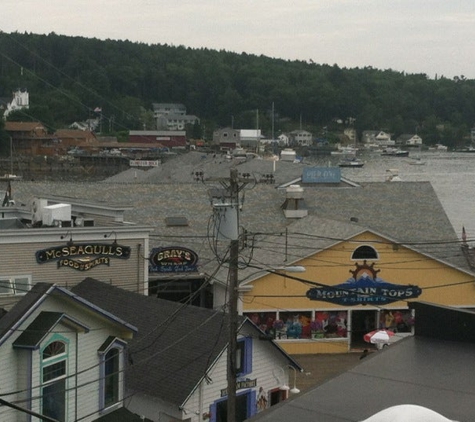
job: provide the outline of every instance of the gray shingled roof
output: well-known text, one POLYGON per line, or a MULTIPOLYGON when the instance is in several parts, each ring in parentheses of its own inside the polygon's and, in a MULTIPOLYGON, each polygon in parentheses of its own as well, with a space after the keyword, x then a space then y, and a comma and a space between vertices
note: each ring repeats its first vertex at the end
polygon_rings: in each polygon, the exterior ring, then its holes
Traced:
POLYGON ((50 290, 54 286, 49 283, 36 283, 26 295, 8 312, 0 318, 0 342, 8 332, 11 329, 18 323, 28 310, 50 290))
POLYGON ((19 336, 13 343, 14 348, 15 347, 36 349, 44 339, 59 322, 64 321, 75 327, 80 327, 85 331, 89 331, 88 327, 78 321, 72 319, 62 312, 56 312, 42 311, 35 319, 19 336))
MULTIPOLYGON (((127 388, 161 398, 179 406, 183 404, 204 377, 215 361, 225 350, 229 336, 229 324, 228 315, 221 312, 142 295, 120 289, 91 278, 87 278, 72 289, 73 293, 120 317, 129 321, 138 327, 138 333, 129 344, 128 352, 132 362, 126 373, 127 388)), ((278 349, 297 369, 301 367, 287 355, 273 341, 267 344, 278 349)), ((240 317, 241 322, 249 325, 258 335, 263 333, 247 319, 240 317)))
POLYGON ((130 344, 129 355, 132 363, 126 373, 127 388, 162 398, 178 405, 182 404, 204 376, 211 365, 226 347, 228 335, 227 315, 220 312, 145 296, 114 287, 88 277, 72 289, 74 293, 104 309, 129 321, 138 327, 138 333, 130 344))
MULTIPOLYGON (((468 265, 461 252, 456 234, 430 182, 403 182, 397 183, 377 182, 363 183, 355 188, 346 184, 331 187, 318 185, 304 185, 304 198, 310 215, 300 220, 287 220, 280 207, 285 202, 285 190, 275 188, 280 185, 299 178, 305 165, 278 161, 276 165, 276 185, 249 183, 243 191, 243 206, 240 215, 240 225, 250 233, 288 233, 289 238, 299 239, 295 233, 305 233, 307 237, 313 236, 315 246, 314 251, 366 229, 374 231, 398 243, 411 245, 413 249, 428 254, 468 271, 468 265)), ((25 203, 39 193, 52 194, 86 200, 130 205, 135 208, 125 211, 125 220, 154 227, 150 243, 151 247, 166 246, 177 244, 185 245, 196 252, 200 258, 201 270, 211 273, 216 266, 215 259, 209 245, 209 222, 212 211, 208 193, 211 188, 222 187, 216 178, 229 178, 230 162, 221 157, 194 152, 180 156, 148 172, 132 169, 102 183, 29 182, 25 181, 15 182, 13 188, 14 198, 25 203), (172 227, 166 224, 167 217, 185 217, 189 222, 188 226, 172 227), (205 183, 193 181, 192 176, 193 171, 204 171, 205 183), (139 178, 132 177, 137 171, 139 178), (131 183, 125 183, 131 177, 131 183)), ((272 172, 273 162, 264 160, 254 159, 237 166, 239 172, 249 172, 257 176, 272 172)), ((300 248, 300 254, 294 258, 310 255, 312 242, 308 241, 308 248, 300 248)), ((257 236, 257 241, 262 240, 263 236, 257 236)), ((261 262, 269 262, 263 256, 261 262)))

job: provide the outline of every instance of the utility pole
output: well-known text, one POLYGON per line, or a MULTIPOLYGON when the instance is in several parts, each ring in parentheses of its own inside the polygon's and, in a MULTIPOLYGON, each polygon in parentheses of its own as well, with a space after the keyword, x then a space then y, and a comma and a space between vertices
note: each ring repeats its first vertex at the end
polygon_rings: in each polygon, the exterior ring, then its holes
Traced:
MULTIPOLYGON (((239 297, 238 290, 238 267, 239 241, 237 237, 236 239, 231 239, 230 244, 229 275, 228 277, 229 283, 228 287, 229 291, 229 342, 227 352, 227 394, 228 398, 227 407, 227 422, 236 422, 236 367, 238 323, 238 301, 239 297)), ((231 199, 231 205, 236 207, 237 213, 237 223, 239 228, 239 189, 237 169, 233 168, 230 173, 230 183, 229 187, 231 199)))
MULTIPOLYGON (((230 241, 228 266, 229 264, 228 279, 228 305, 226 309, 228 313, 229 328, 229 334, 227 352, 227 422, 236 422, 236 395, 237 367, 236 363, 237 353, 237 339, 239 323, 238 303, 239 299, 238 265, 239 257, 239 214, 240 210, 239 193, 246 185, 252 181, 249 174, 240 177, 236 168, 231 168, 229 179, 218 178, 214 180, 219 182, 225 188, 225 192, 213 198, 218 198, 223 202, 213 205, 215 212, 221 213, 219 233, 220 240, 230 241)), ((197 177, 202 177, 202 175, 197 175, 197 177)), ((207 179, 209 182, 213 179, 207 179)))

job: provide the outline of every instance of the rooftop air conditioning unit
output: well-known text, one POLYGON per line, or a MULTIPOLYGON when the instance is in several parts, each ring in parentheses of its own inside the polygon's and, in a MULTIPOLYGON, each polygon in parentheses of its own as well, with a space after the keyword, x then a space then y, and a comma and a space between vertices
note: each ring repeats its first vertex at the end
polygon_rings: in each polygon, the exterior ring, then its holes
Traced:
POLYGON ((55 225, 55 221, 58 222, 58 221, 62 222, 71 220, 71 204, 54 204, 56 205, 45 206, 43 209, 42 221, 43 225, 50 226, 55 225))
POLYGON ((32 201, 31 206, 31 220, 32 224, 35 224, 39 222, 42 222, 43 218, 43 210, 47 205, 47 199, 42 199, 36 198, 32 201))

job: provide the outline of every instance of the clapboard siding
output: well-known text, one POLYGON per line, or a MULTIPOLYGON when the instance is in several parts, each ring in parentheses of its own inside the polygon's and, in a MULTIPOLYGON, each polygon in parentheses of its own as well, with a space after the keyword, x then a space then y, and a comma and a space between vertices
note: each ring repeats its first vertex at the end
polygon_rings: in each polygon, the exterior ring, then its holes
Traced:
MULTIPOLYGON (((144 238, 134 238, 118 242, 131 248, 130 259, 110 258, 110 265, 99 265, 86 271, 80 271, 67 267, 58 268, 56 260, 40 264, 36 261, 36 252, 48 248, 62 245, 65 241, 60 239, 54 243, 37 242, 27 243, 14 243, 7 245, 0 245, 0 250, 2 254, 2 263, 0 267, 0 276, 31 276, 32 284, 39 282, 55 283, 66 288, 70 288, 79 283, 86 277, 91 277, 134 292, 144 293, 145 285, 148 277, 147 262, 144 257, 145 243, 144 238)), ((15 302, 15 296, 0 296, 0 307, 10 308, 15 302)))
MULTIPOLYGON (((37 399, 32 401, 31 409, 36 412, 41 412, 41 349, 52 340, 53 336, 58 335, 67 340, 68 344, 67 351, 67 420, 78 420, 89 422, 97 419, 99 414, 100 372, 100 357, 97 351, 109 336, 115 336, 120 338, 124 327, 115 323, 99 314, 65 300, 62 296, 58 297, 50 296, 36 309, 24 321, 6 340, 0 347, 0 357, 3 364, 0 373, 0 384, 2 388, 2 394, 25 389, 28 384, 29 366, 27 365, 29 350, 16 349, 11 346, 16 339, 42 311, 50 311, 64 313, 79 321, 89 328, 88 332, 72 330, 67 324, 58 324, 43 340, 38 350, 31 351, 31 395, 37 399)), ((0 411, 0 421, 5 422, 27 420, 15 410, 3 407, 0 411)), ((13 401, 25 398, 25 393, 20 393, 4 397, 7 401, 13 401)))
MULTIPOLYGON (((246 374, 243 378, 257 381, 256 386, 250 389, 257 396, 261 386, 266 392, 278 388, 284 383, 289 384, 289 371, 288 367, 289 361, 282 353, 268 341, 263 341, 258 338, 257 331, 245 325, 241 330, 241 334, 253 337, 253 356, 252 373, 246 374)), ((188 413, 191 422, 197 422, 203 420, 202 414, 209 412, 212 404, 216 401, 226 397, 221 397, 221 390, 227 389, 227 353, 225 352, 220 357, 212 368, 208 375, 211 379, 212 383, 203 382, 196 390, 184 406, 188 413), (200 398, 202 403, 200 408, 200 398)), ((238 390, 238 393, 245 391, 245 390, 238 390)))

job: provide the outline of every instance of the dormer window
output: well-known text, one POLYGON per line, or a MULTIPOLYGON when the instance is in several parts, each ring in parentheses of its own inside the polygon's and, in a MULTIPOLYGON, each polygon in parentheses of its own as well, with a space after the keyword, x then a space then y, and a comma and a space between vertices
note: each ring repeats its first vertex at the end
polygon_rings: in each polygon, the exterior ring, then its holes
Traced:
POLYGON ((354 260, 375 260, 379 259, 377 251, 372 247, 367 245, 363 245, 354 250, 354 251, 351 258, 354 260))

